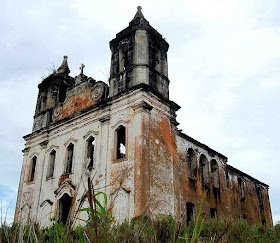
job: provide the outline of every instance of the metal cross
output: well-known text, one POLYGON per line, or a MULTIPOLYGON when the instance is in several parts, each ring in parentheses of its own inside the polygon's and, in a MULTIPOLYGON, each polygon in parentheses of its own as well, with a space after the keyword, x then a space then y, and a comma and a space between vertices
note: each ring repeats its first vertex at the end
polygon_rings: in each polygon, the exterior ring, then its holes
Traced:
POLYGON ((79 68, 81 71, 80 75, 81 74, 83 74, 83 70, 85 66, 84 64, 81 64, 81 67, 79 68))

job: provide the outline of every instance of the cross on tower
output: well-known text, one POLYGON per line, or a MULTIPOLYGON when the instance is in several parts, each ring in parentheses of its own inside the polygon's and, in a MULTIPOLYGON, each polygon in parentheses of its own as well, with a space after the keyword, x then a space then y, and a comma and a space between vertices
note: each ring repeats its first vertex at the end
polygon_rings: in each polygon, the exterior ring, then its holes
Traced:
POLYGON ((83 74, 83 70, 85 66, 84 64, 81 64, 81 67, 79 68, 81 71, 80 75, 81 74, 83 74))

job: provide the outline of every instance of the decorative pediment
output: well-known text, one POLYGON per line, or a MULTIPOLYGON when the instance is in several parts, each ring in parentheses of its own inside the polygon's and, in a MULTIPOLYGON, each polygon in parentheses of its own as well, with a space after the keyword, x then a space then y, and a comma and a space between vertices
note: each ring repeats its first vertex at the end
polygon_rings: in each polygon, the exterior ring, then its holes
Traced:
POLYGON ((46 147, 48 144, 49 140, 45 140, 43 141, 39 144, 41 147, 42 148, 46 148, 46 147))
POLYGON ((154 108, 151 105, 144 101, 140 101, 140 102, 132 106, 132 107, 135 112, 135 113, 142 112, 150 113, 150 111, 154 108))
POLYGON ((51 145, 47 150, 47 152, 51 152, 53 150, 58 150, 59 146, 53 145, 51 145))
POLYGON ((73 138, 74 137, 70 137, 64 144, 66 147, 71 143, 75 144, 78 140, 73 138))
POLYGON ((59 200, 65 193, 69 195, 71 197, 75 196, 77 194, 75 190, 75 186, 73 184, 72 186, 71 180, 70 178, 66 178, 59 186, 59 188, 58 188, 53 192, 56 194, 56 198, 59 200))
POLYGON ((97 131, 91 130, 93 131, 89 131, 82 137, 87 140, 89 138, 91 137, 89 136, 93 136, 93 137, 98 135, 98 131, 97 131))
POLYGON ((53 202, 51 200, 47 199, 48 200, 44 200, 40 205, 40 207, 42 207, 46 205, 48 205, 52 206, 53 204, 53 202))
POLYGON ((30 147, 27 147, 23 149, 22 152, 24 154, 28 153, 30 151, 30 147))
POLYGON ((33 158, 34 156, 39 157, 39 153, 35 152, 33 152, 29 157, 29 158, 33 158))
POLYGON ((114 125, 110 127, 115 130, 119 125, 127 124, 131 121, 129 120, 120 120, 114 125))
POLYGON ((105 124, 109 122, 111 118, 112 117, 108 114, 104 116, 99 119, 99 121, 103 124, 105 124))

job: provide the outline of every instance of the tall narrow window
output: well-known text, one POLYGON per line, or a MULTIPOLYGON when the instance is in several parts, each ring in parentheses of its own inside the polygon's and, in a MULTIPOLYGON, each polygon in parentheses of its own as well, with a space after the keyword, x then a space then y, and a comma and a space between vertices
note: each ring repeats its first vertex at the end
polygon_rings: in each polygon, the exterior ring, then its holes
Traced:
POLYGON ((190 202, 187 202, 186 205, 186 219, 187 227, 191 221, 194 220, 194 210, 195 206, 194 203, 190 202))
POLYGON ((74 149, 74 145, 71 143, 67 148, 67 157, 66 172, 65 170, 66 174, 68 174, 72 172, 73 156, 74 149))
POLYGON ((32 159, 30 167, 29 181, 31 182, 34 181, 35 173, 37 158, 35 155, 32 159))
POLYGON ((95 145, 95 141, 94 137, 90 137, 87 142, 87 153, 88 167, 87 165, 88 169, 89 169, 93 168, 94 162, 94 153, 95 145))
POLYGON ((123 44, 122 44, 119 50, 119 72, 121 72, 127 69, 128 65, 129 65, 128 58, 128 45, 129 44, 125 43, 123 44))
POLYGON ((212 184, 214 188, 219 188, 219 169, 217 161, 213 159, 212 161, 211 159, 211 168, 212 184))
POLYGON ((41 111, 46 109, 47 99, 47 91, 43 91, 41 95, 41 106, 40 104, 41 111))
POLYGON ((217 209, 215 208, 210 208, 210 218, 213 219, 211 218, 216 218, 217 216, 217 209))
POLYGON ((259 205, 263 205, 262 190, 261 186, 256 186, 257 197, 258 199, 259 205))
POLYGON ((155 60, 155 65, 154 69, 159 72, 161 72, 161 62, 162 58, 161 57, 161 53, 159 49, 157 48, 155 48, 155 58, 154 62, 155 60))
POLYGON ((189 178, 194 179, 196 179, 197 175, 197 158, 195 153, 193 149, 189 148, 187 154, 189 165, 189 178))
POLYGON ((228 169, 226 169, 226 170, 226 179, 227 185, 228 187, 230 182, 229 173, 228 169))
POLYGON ((59 88, 59 102, 64 102, 64 101, 66 97, 66 93, 67 87, 62 84, 61 84, 59 88))
POLYGON ((244 185, 244 181, 240 178, 238 178, 238 182, 240 197, 240 199, 243 200, 245 199, 245 194, 244 185))
POLYGON ((200 165, 201 179, 202 185, 208 185, 209 181, 209 164, 207 159, 205 155, 202 154, 200 158, 200 165))
POLYGON ((121 127, 120 125, 116 131, 117 141, 116 150, 117 148, 116 154, 116 158, 118 159, 125 158, 126 156, 126 129, 125 127, 121 125, 121 127))
POLYGON ((50 154, 49 165, 49 169, 47 177, 49 177, 47 178, 53 177, 54 171, 55 162, 56 152, 57 151, 53 150, 52 151, 50 154))

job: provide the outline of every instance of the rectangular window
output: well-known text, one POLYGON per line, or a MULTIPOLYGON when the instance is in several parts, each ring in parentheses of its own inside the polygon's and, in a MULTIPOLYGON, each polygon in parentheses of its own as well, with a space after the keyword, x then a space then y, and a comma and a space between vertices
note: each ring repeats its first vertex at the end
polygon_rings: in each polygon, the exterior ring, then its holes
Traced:
POLYGON ((262 190, 263 189, 259 186, 256 187, 257 196, 259 204, 259 205, 263 205, 262 190))
POLYGON ((247 222, 247 216, 245 215, 244 214, 241 218, 246 222, 247 222))
POLYGON ((212 183, 213 187, 218 189, 219 187, 220 182, 219 181, 219 168, 218 164, 216 160, 212 159, 211 162, 211 173, 212 177, 211 175, 212 183))
POLYGON ((66 172, 65 170, 66 174, 70 174, 72 171, 73 158, 74 146, 75 145, 71 144, 67 147, 67 159, 66 172))
POLYGON ((195 180, 197 177, 197 159, 195 151, 191 148, 189 148, 187 152, 187 157, 189 165, 189 178, 195 180))
POLYGON ((120 125, 116 131, 117 140, 117 144, 116 149, 117 149, 116 154, 116 159, 126 158, 126 129, 125 127, 121 125, 121 127, 120 125))
POLYGON ((90 137, 88 140, 87 145, 87 153, 88 167, 87 165, 88 169, 89 169, 93 168, 94 162, 94 155, 95 141, 94 137, 90 137))
POLYGON ((186 219, 187 227, 191 221, 194 220, 194 212, 195 204, 191 202, 187 202, 186 205, 186 219))
POLYGON ((50 153, 49 166, 48 176, 47 176, 48 178, 53 177, 55 163, 56 151, 54 150, 50 153))
POLYGON ((210 218, 213 219, 211 218, 216 218, 217 216, 217 209, 215 208, 210 208, 210 218))
POLYGON ((30 169, 29 180, 30 182, 34 181, 35 173, 37 159, 38 158, 34 156, 32 159, 31 163, 30 167, 31 165, 30 169))
POLYGON ((244 181, 240 178, 238 178, 238 183, 240 195, 240 199, 242 200, 245 200, 245 196, 244 181))

